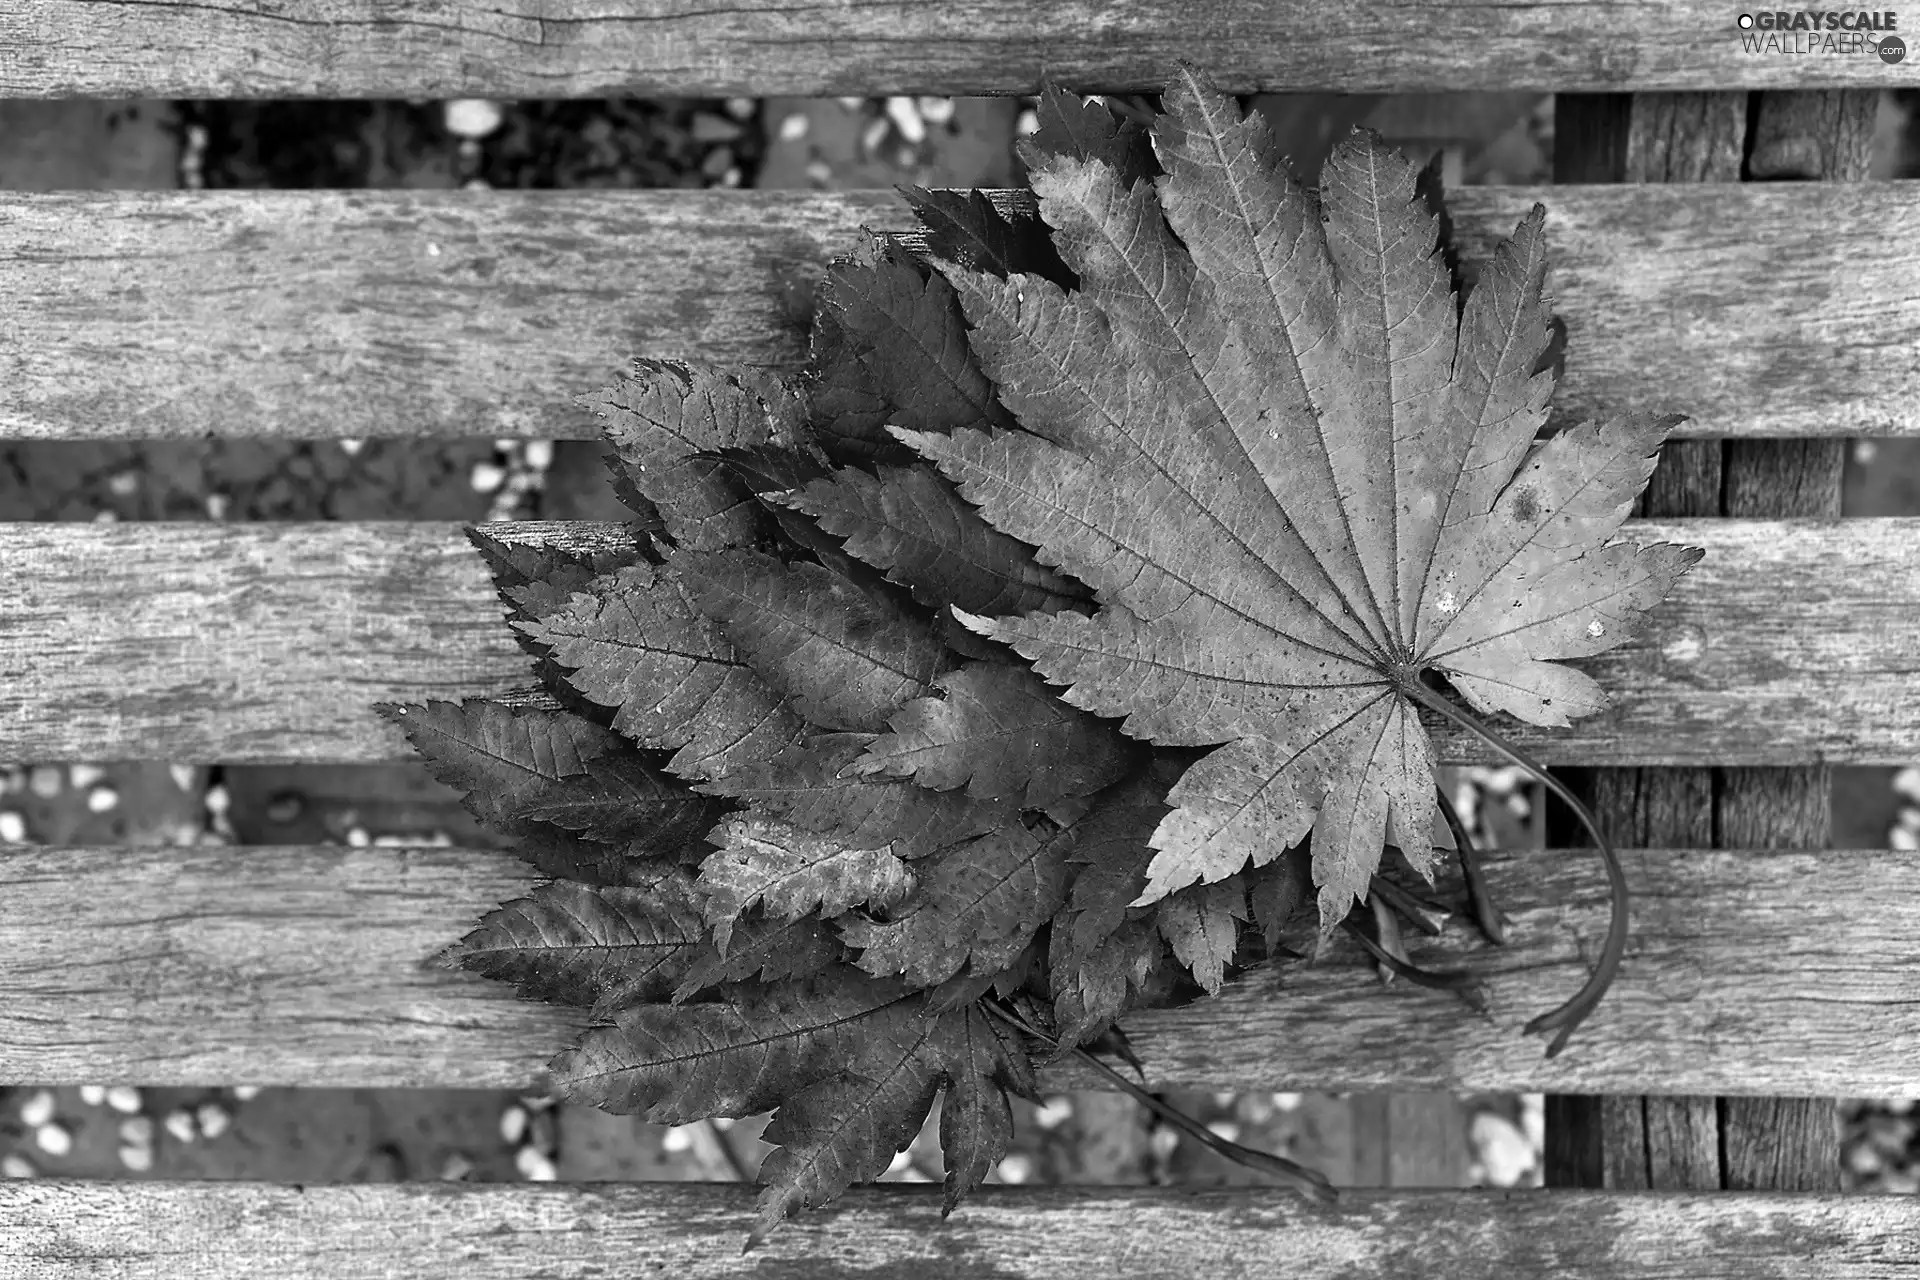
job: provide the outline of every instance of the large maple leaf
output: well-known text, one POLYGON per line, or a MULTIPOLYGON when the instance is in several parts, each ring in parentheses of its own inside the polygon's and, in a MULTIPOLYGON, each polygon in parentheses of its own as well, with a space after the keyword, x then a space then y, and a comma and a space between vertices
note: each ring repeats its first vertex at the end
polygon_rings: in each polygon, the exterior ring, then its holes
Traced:
POLYGON ((1411 163, 1362 134, 1339 147, 1313 194, 1290 176, 1264 123, 1183 70, 1151 137, 1165 176, 1129 184, 1106 162, 1069 155, 1032 156, 1031 185, 1076 289, 1016 271, 1004 277, 943 263, 971 325, 970 345, 1021 431, 893 432, 939 465, 996 528, 1040 547, 1042 559, 1095 588, 1099 612, 963 618, 981 634, 1012 645, 1075 703, 1162 745, 1218 747, 1185 773, 1157 830, 1142 903, 1270 861, 1310 832, 1323 926, 1331 928, 1366 889, 1388 842, 1423 870, 1431 862, 1435 799, 1431 746, 1418 714, 1426 671, 1442 673, 1472 706, 1551 726, 1600 709, 1607 700, 1590 676, 1558 662, 1616 646, 1701 552, 1614 541, 1674 418, 1631 417, 1564 430, 1539 444, 1553 377, 1538 367, 1548 341, 1543 210, 1537 206, 1498 250, 1461 310, 1411 163))

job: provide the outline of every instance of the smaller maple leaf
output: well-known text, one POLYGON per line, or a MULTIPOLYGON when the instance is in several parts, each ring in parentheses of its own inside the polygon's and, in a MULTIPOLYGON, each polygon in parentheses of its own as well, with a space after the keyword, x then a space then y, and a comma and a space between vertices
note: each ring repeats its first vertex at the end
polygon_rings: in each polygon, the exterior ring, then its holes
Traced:
POLYGON ((375 710, 403 731, 438 780, 463 792, 469 806, 482 821, 502 822, 517 808, 543 800, 565 779, 586 773, 587 762, 623 745, 619 736, 585 719, 563 712, 513 707, 484 699, 467 699, 457 703, 432 700, 422 705, 377 704, 375 710))
POLYGON ((764 761, 741 767, 714 785, 713 789, 820 837, 851 848, 887 848, 895 857, 911 862, 1014 821, 1014 808, 1006 802, 975 800, 961 792, 937 793, 906 781, 858 776, 855 770, 876 734, 815 734, 764 761))
POLYGON ((758 1219, 746 1246, 751 1249, 797 1209, 825 1204, 855 1183, 875 1180, 918 1133, 938 1093, 944 1074, 940 1024, 898 1009, 891 1017, 867 1019, 863 1040, 842 1070, 788 1096, 762 1134, 762 1140, 776 1146, 762 1164, 758 1219))
POLYGON ((752 814, 732 816, 715 829, 712 839, 721 846, 701 864, 697 885, 705 897, 704 914, 722 956, 727 954, 734 919, 756 906, 775 919, 791 919, 817 910, 830 917, 864 903, 883 910, 899 904, 915 886, 915 874, 886 848, 850 848, 779 821, 752 814))
POLYGON ((1063 1053, 1100 1035, 1124 1012, 1143 1003, 1140 998, 1155 977, 1166 975, 1167 946, 1150 919, 1128 919, 1090 948, 1051 957, 1048 976, 1053 1005, 1055 1036, 1063 1053))
POLYGON ((1208 994, 1217 994, 1225 980, 1225 972, 1237 949, 1240 922, 1248 918, 1247 889, 1240 874, 1218 882, 1188 886, 1159 901, 1155 919, 1158 930, 1171 947, 1176 958, 1191 971, 1195 979, 1208 994))
POLYGON ((891 732, 876 739, 853 768, 864 775, 910 776, 920 786, 940 790, 965 787, 969 795, 984 799, 1011 798, 1025 808, 1045 809, 1067 799, 1094 794, 1123 775, 1133 759, 1127 744, 1108 724, 1061 702, 1032 671, 1002 664, 976 663, 935 679, 938 695, 910 700, 890 716, 891 732))
POLYGON ((724 954, 716 944, 696 948, 684 976, 671 993, 673 1003, 684 1002, 717 985, 752 981, 773 982, 806 978, 821 974, 842 960, 845 953, 828 923, 807 915, 785 921, 749 913, 732 923, 724 954))
POLYGON ((1038 1102, 1040 1089, 1022 1040, 1003 1023, 975 1003, 945 1015, 948 1040, 944 1062, 948 1080, 939 1124, 945 1167, 943 1218, 998 1165, 1010 1144, 1014 1128, 1008 1094, 1038 1102))
POLYGON ((937 473, 926 467, 879 467, 876 474, 846 467, 791 492, 782 501, 816 518, 823 530, 845 539, 845 552, 883 571, 890 580, 907 586, 919 603, 944 610, 950 604, 975 613, 1022 613, 1084 607, 1089 594, 1082 586, 1036 562, 1029 547, 991 527, 937 473))
POLYGON ((1017 956, 1063 901, 1066 889, 1065 857, 1072 832, 1036 834, 1017 821, 967 843, 959 844, 917 866, 922 881, 908 914, 882 923, 850 916, 841 926, 842 938, 862 952, 857 964, 876 975, 904 974, 915 986, 934 986, 953 976, 969 961, 975 973, 996 974, 1017 956))
POLYGON ((1004 214, 982 190, 923 189, 906 185, 899 188, 926 232, 926 257, 958 263, 1003 277, 1016 271, 1041 275, 1070 286, 1072 275, 1058 258, 1044 227, 1036 217, 1004 214))
POLYGON ((867 1024, 920 997, 904 986, 841 966, 803 982, 738 985, 719 989, 714 1000, 683 1004, 633 1003, 613 1011, 610 1022, 590 1027, 575 1045, 557 1055, 549 1067, 557 1092, 566 1101, 594 1105, 618 1114, 639 1113, 652 1123, 677 1124, 715 1116, 741 1117, 770 1109, 812 1083, 842 1071, 870 1037, 867 1024))
POLYGON ((943 1199, 943 1217, 1003 1158, 1013 1127, 1007 1092, 1036 1097, 1031 1065, 1020 1042, 976 1004, 928 1017, 916 1004, 903 1003, 865 1021, 866 1042, 840 1073, 822 1079, 787 1099, 762 1136, 777 1147, 762 1164, 759 1218, 747 1242, 750 1249, 797 1209, 825 1204, 854 1183, 877 1178, 918 1133, 938 1092, 945 1088, 940 1133, 947 1171, 943 1199))
POLYGON ((725 371, 676 361, 635 360, 631 377, 579 399, 605 421, 605 434, 624 466, 631 484, 656 509, 668 533, 682 546, 713 549, 750 543, 759 535, 760 511, 732 471, 713 455, 717 450, 790 442, 805 420, 801 402, 791 390, 758 370, 725 371))
POLYGON ((680 777, 712 782, 751 763, 762 762, 804 738, 808 727, 760 677, 711 619, 702 614, 683 582, 670 570, 640 563, 593 581, 590 591, 575 595, 565 609, 515 627, 548 649, 573 689, 599 706, 614 708, 612 727, 644 748, 675 752, 667 767, 680 777))
POLYGON ((734 550, 720 553, 677 552, 668 562, 704 614, 719 623, 739 654, 809 722, 827 729, 873 731, 884 728, 886 715, 923 689, 949 663, 946 650, 927 624, 879 592, 871 591, 819 565, 803 562, 787 564, 758 552, 734 550))
POLYGON ((447 962, 514 985, 526 997, 592 1008, 597 1014, 630 1001, 663 1000, 684 980, 705 934, 691 877, 682 874, 660 877, 642 888, 594 887, 562 880, 537 887, 529 896, 509 902, 483 917, 478 926, 446 953, 447 962))
POLYGON ((1005 425, 1009 420, 972 355, 950 284, 889 244, 857 260, 840 260, 829 265, 815 328, 811 410, 814 429, 823 446, 834 456, 867 461, 899 457, 903 451, 881 428, 890 422, 938 432, 965 426, 1005 425))
MULTIPOLYGON (((612 727, 645 748, 675 752, 666 767, 704 793, 733 798, 856 849, 890 848, 898 857, 914 858, 1002 824, 1006 806, 930 791, 907 782, 842 776, 871 740, 870 735, 818 733, 768 682, 754 664, 700 608, 694 592, 670 565, 634 565, 595 582, 560 612, 517 626, 549 649, 570 687, 599 706, 614 708, 612 727)), ((823 714, 880 715, 893 708, 884 663, 923 662, 923 638, 901 622, 896 629, 907 640, 867 643, 854 638, 838 652, 849 669, 872 675, 861 696, 880 701, 857 703, 846 688, 822 691, 823 714)), ((751 605, 738 605, 744 637, 770 647, 783 623, 758 620, 751 605)), ((811 574, 798 587, 802 612, 823 603, 810 592, 811 574)), ((837 635, 852 629, 843 616, 825 624, 837 635)), ((778 649, 768 647, 758 659, 777 669, 778 649)), ((896 689, 919 688, 903 677, 896 689)))
POLYGON ((626 751, 620 738, 594 722, 570 712, 511 706, 483 699, 469 699, 457 704, 432 700, 422 705, 376 704, 375 711, 401 728, 437 780, 462 792, 462 803, 479 820, 514 840, 513 851, 546 874, 601 884, 624 884, 629 876, 623 849, 582 838, 558 826, 526 818, 522 810, 563 794, 605 753, 626 751))
POLYGON ((559 780, 539 796, 516 803, 507 812, 507 817, 543 822, 579 833, 585 839, 621 847, 629 856, 677 859, 706 856, 705 834, 727 813, 725 802, 695 792, 677 780, 665 776, 638 752, 625 749, 587 761, 583 772, 559 780))
POLYGON ((1113 170, 1121 184, 1128 187, 1140 179, 1152 177, 1159 170, 1147 132, 1140 123, 1050 83, 1044 86, 1036 107, 1037 131, 1022 143, 1023 158, 1059 155, 1085 160, 1099 160, 1113 170))

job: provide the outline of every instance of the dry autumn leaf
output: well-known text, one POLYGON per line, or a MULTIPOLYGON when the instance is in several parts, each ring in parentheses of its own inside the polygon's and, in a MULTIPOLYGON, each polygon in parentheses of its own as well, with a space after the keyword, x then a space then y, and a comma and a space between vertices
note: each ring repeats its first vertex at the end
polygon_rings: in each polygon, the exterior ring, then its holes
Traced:
MULTIPOLYGON (((489 914, 445 960, 585 1011, 588 1030, 551 1065, 561 1096, 670 1123, 777 1107, 755 1242, 787 1216, 883 1172, 940 1096, 948 1209, 1000 1160, 1011 1128, 1008 1094, 1031 1094, 1034 1055, 1075 1056, 1203 1146, 1322 1198, 1319 1175, 1221 1138, 1106 1066, 1093 1051, 1130 1054, 1116 1019, 1216 991, 1252 965, 1299 959, 1293 919, 1317 885, 1322 928, 1342 925, 1385 971, 1481 1008, 1472 972, 1416 965, 1398 920, 1436 929, 1448 909, 1375 872, 1389 843, 1425 871, 1437 812, 1460 848, 1469 907, 1492 942, 1505 937, 1461 822, 1436 796, 1422 705, 1485 732, 1440 686, 1480 710, 1551 726, 1604 705, 1594 681, 1563 662, 1616 646, 1700 553, 1617 538, 1673 419, 1626 418, 1548 437, 1543 211, 1525 217, 1461 308, 1411 165, 1364 136, 1342 146, 1311 193, 1289 176, 1264 125, 1181 68, 1156 121, 1048 90, 1028 162, 1041 219, 999 193, 910 192, 928 252, 888 237, 829 270, 808 369, 798 377, 649 360, 585 402, 606 421, 617 491, 639 517, 623 536, 587 552, 509 543, 475 531, 519 640, 560 710, 482 701, 383 709, 480 817, 553 882, 489 914)), ((1625 949, 1627 888, 1619 861, 1595 834, 1612 882, 1613 922, 1587 987, 1527 1029, 1556 1031, 1552 1055, 1600 1000, 1625 949)))
POLYGON ((1537 444, 1553 382, 1538 366, 1546 344, 1544 210, 1537 206, 1499 249, 1461 310, 1411 163, 1362 134, 1335 151, 1314 194, 1289 175, 1263 122, 1183 69, 1170 88, 1152 140, 1165 175, 1128 186, 1107 163, 1068 155, 1035 156, 1030 175, 1044 221, 1079 287, 941 263, 971 324, 970 344, 1021 431, 894 432, 941 468, 997 529, 1039 546, 1042 560, 1095 587, 1100 611, 961 619, 1024 655, 1075 704, 1161 745, 1218 747, 1184 774, 1157 829, 1142 903, 1270 861, 1310 833, 1323 927, 1342 920, 1393 843, 1421 870, 1432 862, 1433 754, 1417 706, 1440 702, 1421 678, 1437 671, 1475 708, 1556 726, 1606 705, 1592 678, 1558 662, 1615 647, 1701 553, 1691 548, 1614 542, 1675 418, 1630 417, 1572 428, 1537 444))

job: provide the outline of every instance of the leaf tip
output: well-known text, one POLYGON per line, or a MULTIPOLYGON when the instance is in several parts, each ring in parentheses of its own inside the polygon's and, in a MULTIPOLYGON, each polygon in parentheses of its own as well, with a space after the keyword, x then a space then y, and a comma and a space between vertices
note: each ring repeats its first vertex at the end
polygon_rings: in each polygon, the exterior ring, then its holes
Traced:
POLYGON ((427 956, 421 963, 421 968, 438 968, 456 970, 467 967, 465 959, 469 949, 465 938, 445 946, 427 956))
POLYGON ((996 638, 995 633, 998 629, 997 620, 981 615, 973 614, 955 605, 949 605, 949 610, 957 621, 974 633, 990 639, 996 638))

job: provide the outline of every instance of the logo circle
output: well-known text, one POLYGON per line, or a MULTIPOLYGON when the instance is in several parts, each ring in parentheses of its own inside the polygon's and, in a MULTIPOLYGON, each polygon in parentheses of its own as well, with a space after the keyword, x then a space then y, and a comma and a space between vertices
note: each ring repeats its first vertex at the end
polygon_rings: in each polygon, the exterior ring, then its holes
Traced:
POLYGON ((1885 35, 1878 43, 1877 50, 1882 61, 1888 64, 1897 64, 1903 60, 1907 51, 1904 41, 1896 35, 1885 35))
POLYGON ((1742 29, 1751 29, 1754 25, 1755 20, 1751 14, 1741 14, 1738 19, 1738 26, 1742 29))

